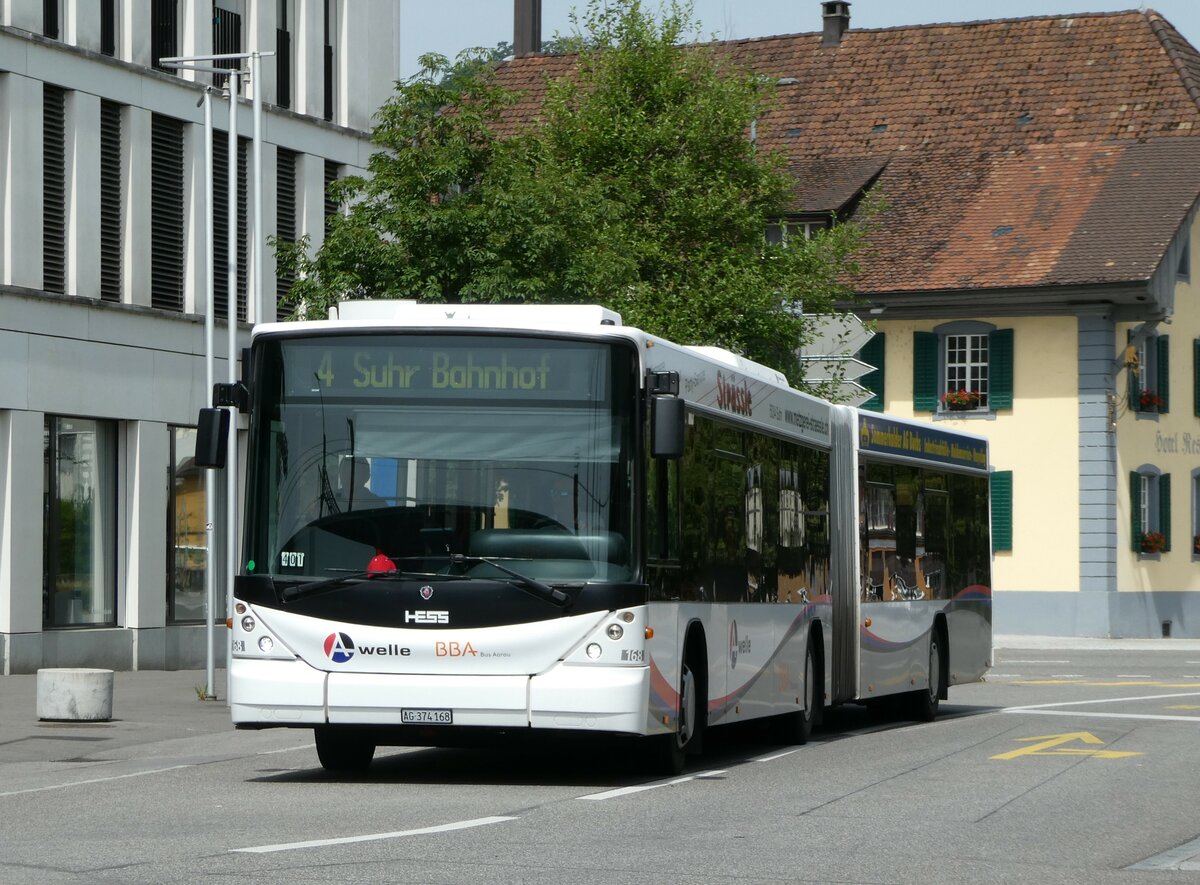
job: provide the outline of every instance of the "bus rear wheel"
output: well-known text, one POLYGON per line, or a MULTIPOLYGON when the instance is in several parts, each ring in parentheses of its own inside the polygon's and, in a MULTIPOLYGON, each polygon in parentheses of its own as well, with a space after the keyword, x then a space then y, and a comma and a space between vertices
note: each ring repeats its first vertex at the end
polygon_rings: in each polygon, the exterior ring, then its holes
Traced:
POLYGON ((918 721, 929 722, 935 719, 939 710, 941 690, 942 670, 941 662, 942 652, 941 632, 935 628, 930 635, 929 658, 929 674, 927 688, 910 693, 910 715, 918 721))
POLYGON ((323 768, 329 772, 344 773, 361 773, 369 768, 376 748, 374 743, 362 735, 348 729, 334 726, 319 726, 314 729, 314 735, 318 757, 323 768))
POLYGON ((806 649, 804 668, 803 697, 803 709, 777 716, 772 724, 775 737, 781 743, 791 745, 803 745, 807 742, 812 732, 816 716, 818 692, 817 681, 817 671, 811 637, 806 649))

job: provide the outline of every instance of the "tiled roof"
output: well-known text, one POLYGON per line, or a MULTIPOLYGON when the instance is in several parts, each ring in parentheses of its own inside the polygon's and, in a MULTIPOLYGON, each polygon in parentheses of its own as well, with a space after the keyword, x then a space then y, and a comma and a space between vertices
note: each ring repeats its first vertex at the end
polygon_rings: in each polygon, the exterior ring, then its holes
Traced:
MULTIPOLYGON (((889 205, 855 288, 865 293, 1055 286, 1148 280, 1200 191, 1200 54, 1158 12, 1133 11, 847 31, 838 47, 822 48, 819 32, 716 43, 734 62, 782 80, 773 107, 756 123, 759 147, 784 152, 796 176, 796 211, 826 211, 875 175, 889 205)), ((516 60, 499 70, 501 81, 526 93, 505 123, 519 127, 536 119, 543 79, 571 72, 574 59, 533 56, 516 60)))

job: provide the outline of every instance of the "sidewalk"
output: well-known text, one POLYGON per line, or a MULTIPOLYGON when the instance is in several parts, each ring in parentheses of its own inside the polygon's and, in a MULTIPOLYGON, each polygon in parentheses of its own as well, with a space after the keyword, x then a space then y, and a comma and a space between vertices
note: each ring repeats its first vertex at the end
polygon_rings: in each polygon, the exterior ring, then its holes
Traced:
POLYGON ((1125 639, 1020 635, 1010 634, 995 634, 993 638, 993 649, 1056 650, 1089 650, 1163 652, 1191 652, 1200 651, 1200 639, 1148 638, 1129 638, 1125 639))
POLYGON ((0 771, 4 765, 37 763, 53 760, 79 761, 96 756, 130 756, 147 745, 234 731, 225 699, 226 671, 217 670, 215 684, 220 700, 200 700, 198 694, 205 690, 206 671, 118 671, 114 673, 113 718, 107 722, 43 722, 38 720, 36 674, 0 676, 0 771))

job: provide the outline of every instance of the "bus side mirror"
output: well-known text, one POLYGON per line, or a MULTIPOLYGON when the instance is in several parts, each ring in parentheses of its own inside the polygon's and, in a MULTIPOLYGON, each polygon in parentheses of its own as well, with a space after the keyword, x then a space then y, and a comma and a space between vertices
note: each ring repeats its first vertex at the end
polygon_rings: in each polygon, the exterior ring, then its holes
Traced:
POLYGON ((653 457, 668 459, 678 459, 682 457, 684 450, 685 420, 685 401, 676 396, 654 395, 651 399, 651 444, 653 457))
POLYGON ((196 446, 195 465, 202 468, 215 468, 220 469, 225 467, 228 445, 228 435, 230 419, 230 411, 222 408, 205 408, 200 410, 196 446))

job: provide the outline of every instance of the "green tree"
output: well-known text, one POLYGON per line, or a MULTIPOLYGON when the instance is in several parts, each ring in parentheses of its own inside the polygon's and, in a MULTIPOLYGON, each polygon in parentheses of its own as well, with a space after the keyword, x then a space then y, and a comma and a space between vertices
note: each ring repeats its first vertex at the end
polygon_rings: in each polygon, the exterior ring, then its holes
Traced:
POLYGON ((852 294, 844 281, 857 270, 854 257, 864 244, 864 227, 843 222, 813 238, 782 245, 765 243, 765 225, 788 208, 790 181, 781 158, 758 150, 751 137, 754 122, 773 98, 773 83, 732 63, 715 45, 685 42, 697 27, 690 6, 672 2, 656 20, 637 0, 593 0, 565 44, 577 61, 568 75, 547 82, 537 122, 516 130, 505 115, 522 97, 502 88, 487 49, 465 54, 453 65, 440 56, 425 56, 421 73, 403 83, 379 113, 373 139, 380 148, 369 161, 370 178, 338 181, 334 196, 351 208, 333 220, 327 241, 313 257, 306 257, 307 243, 279 247, 281 261, 299 276, 288 301, 321 312, 331 303, 348 296, 449 301, 601 303, 622 313, 626 323, 680 342, 719 345, 780 368, 799 381, 796 348, 805 338, 805 315, 825 313, 852 294))

